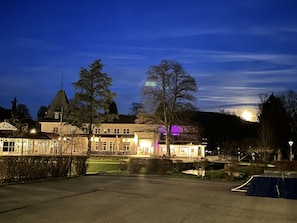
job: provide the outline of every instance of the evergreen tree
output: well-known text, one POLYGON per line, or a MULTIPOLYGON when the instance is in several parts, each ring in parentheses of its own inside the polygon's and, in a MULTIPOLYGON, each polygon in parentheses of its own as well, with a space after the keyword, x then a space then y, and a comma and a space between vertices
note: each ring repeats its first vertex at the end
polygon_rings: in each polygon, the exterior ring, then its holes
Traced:
POLYGON ((40 107, 37 114, 37 119, 40 120, 41 120, 46 116, 48 108, 47 106, 40 106, 40 107))
POLYGON ((93 130, 94 126, 99 125, 103 121, 112 120, 117 116, 108 112, 110 104, 111 104, 116 94, 109 89, 112 84, 112 78, 107 75, 108 74, 102 72, 103 65, 100 60, 96 60, 91 64, 90 64, 88 69, 86 68, 81 68, 79 75, 79 81, 72 83, 75 89, 75 93, 74 97, 72 101, 72 107, 70 117, 74 123, 80 126, 84 126, 87 131, 88 139, 88 150, 87 152, 89 156, 91 152, 91 138, 93 134, 93 130))
POLYGON ((113 114, 118 115, 118 111, 116 103, 113 101, 112 101, 109 106, 108 111, 109 114, 113 114))
POLYGON ((288 158, 288 143, 290 132, 290 124, 288 116, 286 111, 279 97, 277 97, 271 94, 268 99, 261 104, 260 107, 259 123, 260 127, 259 133, 260 145, 259 145, 266 153, 265 154, 269 151, 276 152, 281 149, 284 158, 288 158))

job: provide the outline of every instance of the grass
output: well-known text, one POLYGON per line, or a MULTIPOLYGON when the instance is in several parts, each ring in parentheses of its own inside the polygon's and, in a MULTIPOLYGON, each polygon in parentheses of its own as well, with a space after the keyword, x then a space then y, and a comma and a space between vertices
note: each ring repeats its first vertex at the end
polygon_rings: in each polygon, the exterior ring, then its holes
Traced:
MULTIPOLYGON (((122 159, 118 158, 89 158, 87 162, 87 174, 108 173, 116 173, 125 174, 130 173, 127 171, 127 167, 129 160, 129 158, 122 159)), ((212 180, 224 180, 228 179, 228 177, 224 169, 221 169, 217 170, 212 170, 206 171, 206 173, 205 177, 198 176, 194 175, 184 174, 180 172, 171 171, 167 172, 164 176, 167 176, 181 178, 198 178, 212 180)), ((236 167, 235 171, 241 173, 241 175, 240 179, 235 179, 238 180, 242 180, 247 178, 250 174, 250 166, 240 166, 236 167)), ((139 173, 145 173, 144 168, 143 168, 139 170, 139 173)))
POLYGON ((90 158, 87 162, 87 174, 98 173, 105 172, 109 173, 110 172, 121 172, 121 165, 123 165, 123 163, 127 163, 128 160, 126 159, 116 159, 90 158))

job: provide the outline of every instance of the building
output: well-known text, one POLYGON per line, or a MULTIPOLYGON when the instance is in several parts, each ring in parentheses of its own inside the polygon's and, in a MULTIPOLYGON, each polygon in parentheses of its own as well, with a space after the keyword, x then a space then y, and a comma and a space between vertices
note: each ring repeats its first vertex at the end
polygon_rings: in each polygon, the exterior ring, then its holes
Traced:
POLYGON ((53 142, 50 137, 43 133, 38 133, 33 131, 29 132, 18 131, 16 127, 5 121, 0 123, 0 155, 46 155, 50 154, 49 148, 53 147, 53 142))
MULTIPOLYGON (((12 133, 17 130, 13 126, 9 125, 10 137, 1 138, 0 149, 0 154, 5 155, 79 155, 86 154, 88 142, 87 133, 84 128, 79 128, 67 122, 69 111, 69 103, 66 94, 63 90, 59 90, 52 102, 44 119, 39 122, 40 126, 40 132, 35 134, 31 133, 23 137, 17 137, 12 133)), ((93 135, 91 139, 91 150, 93 155, 110 155, 157 156, 157 157, 166 155, 166 147, 164 139, 166 135, 162 126, 159 126, 135 123, 136 116, 123 115, 119 115, 119 118, 111 122, 104 122, 97 126, 93 126, 93 135)), ((178 158, 200 159, 205 157, 205 145, 200 145, 197 129, 192 126, 189 127, 173 126, 172 130, 173 138, 173 143, 170 147, 172 156, 178 158)))

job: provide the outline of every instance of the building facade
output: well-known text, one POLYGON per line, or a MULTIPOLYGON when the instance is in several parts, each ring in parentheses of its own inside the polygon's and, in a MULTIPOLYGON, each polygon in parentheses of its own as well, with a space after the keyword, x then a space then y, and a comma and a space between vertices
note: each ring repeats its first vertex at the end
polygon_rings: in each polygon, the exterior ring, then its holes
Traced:
MULTIPOLYGON (((2 131, 0 126, 0 155, 80 155, 87 154, 88 140, 86 129, 77 127, 72 125, 67 122, 67 114, 69 114, 69 103, 66 94, 63 90, 59 90, 52 102, 44 119, 39 122, 40 126, 40 132, 33 132, 20 136, 13 133, 18 130, 8 123, 2 124, 2 131)), ((166 155, 166 149, 165 140, 166 134, 161 126, 142 124, 135 123, 135 117, 127 115, 119 115, 119 118, 111 122, 104 122, 99 125, 93 125, 93 134, 91 138, 91 151, 92 155, 114 155, 137 156, 155 156, 157 157, 166 155)), ((170 148, 172 156, 178 158, 201 159, 205 158, 205 145, 201 145, 199 141, 199 133, 197 129, 192 126, 188 127, 173 126, 172 130, 173 140, 170 148)))

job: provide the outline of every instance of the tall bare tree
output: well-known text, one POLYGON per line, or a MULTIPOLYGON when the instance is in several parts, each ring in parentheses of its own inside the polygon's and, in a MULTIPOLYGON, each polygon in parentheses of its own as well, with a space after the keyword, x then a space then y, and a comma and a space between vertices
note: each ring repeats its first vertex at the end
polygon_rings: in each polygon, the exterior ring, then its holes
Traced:
POLYGON ((170 157, 171 127, 175 124, 179 122, 179 116, 183 111, 195 109, 195 102, 196 98, 194 94, 197 90, 196 82, 194 78, 184 70, 182 66, 178 62, 174 61, 162 60, 160 64, 158 65, 151 66, 146 73, 146 80, 144 85, 142 88, 143 103, 146 116, 146 121, 150 121, 152 123, 164 125, 166 132, 166 148, 167 156, 170 157))
POLYGON ((112 78, 107 75, 108 74, 102 72, 103 65, 100 60, 96 60, 91 64, 89 65, 89 69, 85 68, 80 69, 79 77, 80 77, 78 81, 73 83, 76 92, 72 101, 72 112, 70 116, 73 122, 80 126, 84 126, 87 132, 88 138, 88 149, 87 154, 90 155, 91 151, 91 140, 93 133, 93 129, 95 125, 99 125, 103 121, 111 120, 117 117, 117 115, 109 112, 110 104, 112 103, 115 96, 115 93, 110 90, 112 83, 112 78))

